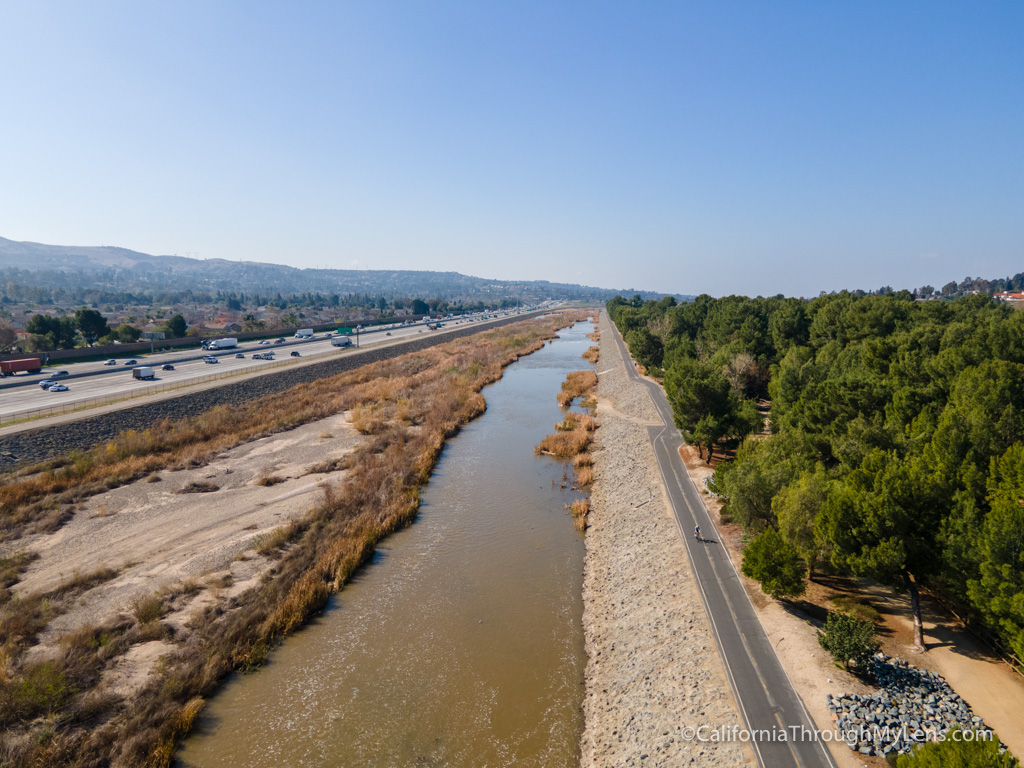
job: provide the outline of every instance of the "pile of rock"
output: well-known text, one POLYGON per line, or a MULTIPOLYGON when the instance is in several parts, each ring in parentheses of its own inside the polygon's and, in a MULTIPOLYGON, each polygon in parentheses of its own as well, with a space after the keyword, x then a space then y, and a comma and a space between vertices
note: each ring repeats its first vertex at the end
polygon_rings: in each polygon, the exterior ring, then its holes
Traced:
POLYGON ((868 671, 881 690, 871 695, 828 696, 828 706, 845 741, 851 749, 866 755, 885 755, 891 752, 906 753, 919 743, 937 739, 956 726, 966 731, 988 731, 981 717, 974 716, 969 706, 938 673, 918 668, 905 661, 879 653, 870 661, 868 671))

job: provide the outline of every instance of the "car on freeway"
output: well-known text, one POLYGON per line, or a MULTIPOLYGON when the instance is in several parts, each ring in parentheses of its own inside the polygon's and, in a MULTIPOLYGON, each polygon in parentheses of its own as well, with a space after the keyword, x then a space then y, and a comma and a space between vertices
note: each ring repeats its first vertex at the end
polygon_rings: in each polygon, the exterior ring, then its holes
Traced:
POLYGON ((289 354, 294 357, 299 357, 301 356, 300 352, 294 350, 289 354))
POLYGON ((70 389, 66 385, 58 383, 54 383, 51 387, 50 386, 48 391, 53 392, 60 392, 67 391, 70 389))
POLYGON ((168 371, 173 371, 175 367, 171 364, 164 364, 161 366, 161 370, 168 371))
POLYGON ((388 331, 387 333, 386 331, 386 336, 390 336, 392 335, 390 331, 388 331))
POLYGON ((126 366, 133 366, 137 364, 137 360, 131 359, 133 360, 128 360, 124 362, 125 367, 126 366))
POLYGON ((218 358, 209 355, 202 358, 204 362, 208 364, 213 363, 218 363, 218 358))
POLYGON ((47 389, 51 386, 58 383, 58 382, 52 379, 45 379, 37 383, 43 389, 47 389))
POLYGON ((105 367, 106 366, 117 365, 117 363, 116 359, 109 359, 104 362, 105 367))
POLYGON ((235 356, 236 359, 244 359, 245 357, 245 355, 241 353, 236 353, 235 356))
POLYGON ((275 339, 273 343, 276 344, 284 343, 286 341, 285 338, 281 337, 276 339, 275 339))
POLYGON ((272 341, 265 339, 263 339, 258 341, 258 345, 270 345, 272 341))
POLYGON ((69 377, 70 373, 66 370, 59 370, 49 374, 49 377, 54 379, 61 378, 69 377))

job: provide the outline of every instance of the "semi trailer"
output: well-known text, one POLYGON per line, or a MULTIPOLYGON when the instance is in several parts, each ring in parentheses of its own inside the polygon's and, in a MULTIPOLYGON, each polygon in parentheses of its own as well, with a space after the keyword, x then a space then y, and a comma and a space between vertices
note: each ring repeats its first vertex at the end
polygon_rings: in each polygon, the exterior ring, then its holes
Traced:
POLYGON ((19 359, 0 361, 0 372, 4 375, 12 375, 18 372, 24 372, 36 374, 41 372, 42 363, 40 358, 27 358, 23 359, 19 359))

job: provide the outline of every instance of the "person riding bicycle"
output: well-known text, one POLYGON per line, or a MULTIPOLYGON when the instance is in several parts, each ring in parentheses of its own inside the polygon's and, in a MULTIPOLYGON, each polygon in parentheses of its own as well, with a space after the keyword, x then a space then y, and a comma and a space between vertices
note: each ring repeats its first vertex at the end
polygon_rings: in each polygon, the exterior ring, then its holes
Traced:
POLYGON ((697 525, 694 530, 694 535, 696 540, 700 541, 701 539, 701 532, 700 527, 701 526, 697 525))

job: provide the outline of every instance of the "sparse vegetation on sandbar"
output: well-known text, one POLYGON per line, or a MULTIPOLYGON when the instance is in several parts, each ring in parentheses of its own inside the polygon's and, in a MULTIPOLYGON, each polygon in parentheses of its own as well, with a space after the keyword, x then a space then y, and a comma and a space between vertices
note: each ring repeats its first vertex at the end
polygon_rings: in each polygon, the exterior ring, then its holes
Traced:
MULTIPOLYGON (((419 487, 428 480, 445 440, 485 409, 481 388, 501 377, 504 366, 542 346, 559 328, 586 317, 580 313, 564 313, 468 337, 298 387, 239 407, 222 407, 180 422, 166 421, 145 432, 127 432, 104 446, 8 476, 0 492, 0 530, 7 541, 29 532, 55 530, 70 516, 79 500, 165 468, 199 466, 227 447, 341 412, 362 413, 357 426, 370 436, 351 456, 342 482, 324 485, 320 500, 302 519, 259 540, 259 549, 279 558, 258 586, 194 614, 185 629, 173 632, 159 616, 175 595, 162 595, 125 608, 125 616, 107 626, 82 628, 59 641, 60 653, 53 658, 28 660, 25 652, 72 593, 11 597, 7 588, 0 603, 0 640, 5 654, 0 668, 0 752, 4 766, 100 765, 169 766, 177 744, 224 676, 235 670, 249 670, 263 664, 274 645, 324 607, 331 592, 341 588, 384 536, 412 522, 419 504, 419 487), (128 701, 104 694, 98 685, 102 671, 134 642, 160 637, 173 646, 147 684, 128 701)), ((4 583, 9 587, 31 557, 25 554, 4 562, 4 583)))
MULTIPOLYGON (((584 413, 573 411, 566 412, 561 422, 555 424, 555 432, 545 437, 535 448, 536 455, 547 455, 555 458, 572 460, 576 486, 581 489, 591 485, 594 479, 593 458, 588 449, 592 441, 592 433, 598 428, 598 423, 592 412, 596 404, 592 398, 597 382, 596 372, 592 371, 576 371, 568 374, 557 397, 559 404, 563 407, 569 407, 576 398, 583 398, 583 406, 589 411, 584 413)), ((580 531, 585 529, 590 506, 589 497, 584 497, 575 501, 567 507, 572 512, 574 525, 580 531)))
POLYGON ((582 355, 582 357, 592 364, 596 365, 599 360, 599 346, 590 346, 582 355))
POLYGON ((592 370, 570 372, 562 386, 562 390, 558 395, 558 403, 563 407, 569 407, 576 398, 582 398, 590 394, 596 386, 597 382, 596 372, 592 370))

